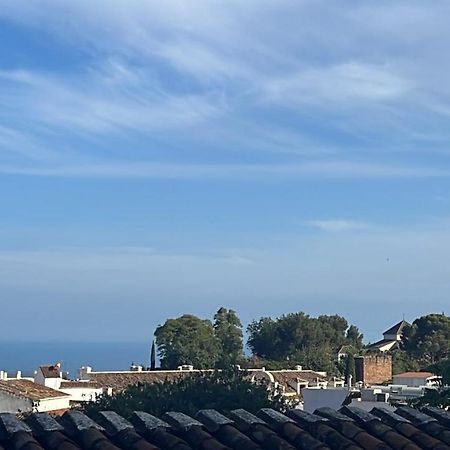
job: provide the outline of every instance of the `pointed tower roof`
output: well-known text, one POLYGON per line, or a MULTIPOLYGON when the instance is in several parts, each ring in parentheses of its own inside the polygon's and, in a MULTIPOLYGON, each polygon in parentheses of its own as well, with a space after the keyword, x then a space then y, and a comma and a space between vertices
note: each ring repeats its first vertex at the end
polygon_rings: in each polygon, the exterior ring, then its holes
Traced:
POLYGON ((387 335, 385 334, 391 335, 395 334, 396 335, 400 334, 404 327, 410 324, 404 320, 403 320, 393 326, 389 329, 383 332, 383 335, 387 335))

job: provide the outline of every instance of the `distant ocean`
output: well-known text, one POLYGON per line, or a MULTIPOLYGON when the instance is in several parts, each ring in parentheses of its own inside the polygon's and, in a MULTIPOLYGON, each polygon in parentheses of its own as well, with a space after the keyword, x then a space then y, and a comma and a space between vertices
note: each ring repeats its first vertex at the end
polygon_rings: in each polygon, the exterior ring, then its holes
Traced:
POLYGON ((63 371, 68 371, 71 378, 77 378, 79 367, 87 365, 92 366, 94 370, 127 370, 132 363, 138 364, 149 365, 150 343, 65 343, 9 342, 2 341, 0 345, 0 369, 8 372, 9 376, 13 376, 17 370, 21 370, 23 375, 32 375, 39 365, 61 363, 63 371))

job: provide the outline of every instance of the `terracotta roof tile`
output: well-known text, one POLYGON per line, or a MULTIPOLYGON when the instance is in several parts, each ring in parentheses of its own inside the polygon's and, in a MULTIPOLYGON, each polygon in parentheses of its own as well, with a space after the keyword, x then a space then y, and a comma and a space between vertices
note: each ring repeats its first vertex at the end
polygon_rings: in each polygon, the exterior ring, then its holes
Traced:
POLYGON ((89 381, 94 383, 100 387, 107 388, 113 388, 113 390, 122 390, 133 384, 142 383, 155 383, 167 381, 175 381, 186 376, 191 376, 195 373, 199 373, 199 371, 149 371, 135 372, 132 371, 128 372, 93 372, 89 374, 89 381))
POLYGON ((430 372, 405 372, 403 373, 402 373, 394 375, 394 377, 411 378, 424 378, 433 377, 436 375, 430 372))
POLYGON ((65 380, 61 382, 60 387, 61 389, 82 388, 96 388, 98 389, 102 387, 97 382, 93 381, 73 381, 65 380))
POLYGON ((50 365, 46 366, 40 366, 39 368, 45 378, 60 378, 60 371, 61 369, 59 365, 50 365))
POLYGON ((400 408, 394 413, 375 408, 370 413, 355 407, 344 407, 338 411, 322 407, 313 414, 298 410, 291 410, 284 414, 268 409, 263 409, 256 416, 241 408, 224 415, 214 410, 199 411, 195 418, 178 412, 169 412, 163 417, 155 417, 145 412, 135 412, 129 421, 115 413, 106 411, 100 413, 96 421, 76 410, 68 411, 58 421, 44 413, 32 414, 24 421, 11 414, 0 413, 0 449, 17 450, 192 450, 292 450, 296 449, 325 450, 345 449, 350 450, 372 449, 417 450, 422 449, 449 450, 450 429, 447 422, 448 414, 440 410, 425 408, 422 412, 405 407, 400 408))
POLYGON ((0 381, 0 390, 6 392, 35 401, 51 398, 66 397, 69 395, 59 391, 33 382, 29 380, 21 379, 14 379, 12 380, 4 381, 0 381))

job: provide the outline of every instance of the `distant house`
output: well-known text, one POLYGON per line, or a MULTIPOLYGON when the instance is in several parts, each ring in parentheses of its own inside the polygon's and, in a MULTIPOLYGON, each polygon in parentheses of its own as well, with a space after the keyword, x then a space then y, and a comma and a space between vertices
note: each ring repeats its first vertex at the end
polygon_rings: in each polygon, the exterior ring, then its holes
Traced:
MULTIPOLYGON (((88 381, 93 384, 98 388, 102 388, 104 393, 111 394, 125 389, 129 386, 138 383, 160 383, 166 381, 174 381, 198 373, 212 372, 214 370, 201 370, 195 369, 191 366, 181 366, 176 370, 159 370, 155 371, 135 370, 133 366, 129 371, 106 371, 99 372, 93 371, 91 367, 84 367, 80 369, 80 381, 77 383, 84 383, 88 381)), ((302 390, 307 387, 324 387, 331 386, 336 387, 344 385, 344 380, 336 377, 330 377, 324 372, 318 372, 302 369, 300 366, 294 369, 273 370, 259 369, 246 369, 248 375, 253 382, 266 382, 269 388, 287 398, 294 398, 299 397, 302 390)))
POLYGON ((71 404, 81 403, 85 402, 94 401, 103 393, 103 388, 99 384, 95 382, 85 381, 75 381, 63 380, 60 385, 59 390, 69 395, 71 404))
POLYGON ((434 387, 438 385, 441 379, 442 378, 430 372, 405 372, 393 376, 393 385, 403 385, 409 387, 434 387))
POLYGON ((368 346, 368 350, 376 351, 385 352, 396 349, 399 345, 402 339, 404 327, 410 325, 404 319, 387 330, 383 334, 383 339, 372 344, 368 346))
POLYGON ((59 389, 62 381, 63 380, 61 370, 61 365, 58 363, 54 365, 48 365, 40 366, 37 371, 34 379, 35 383, 54 389, 59 389))
POLYGON ((249 369, 248 371, 254 381, 263 380, 267 382, 270 388, 287 399, 297 399, 302 397, 303 390, 309 387, 323 388, 332 387, 344 387, 344 380, 341 378, 328 376, 325 372, 320 372, 299 368, 295 369, 268 370, 262 369, 249 369))
POLYGON ((148 371, 140 369, 138 370, 133 366, 127 371, 95 371, 89 366, 85 366, 80 369, 80 378, 79 382, 90 382, 92 385, 102 389, 104 393, 110 394, 122 391, 131 385, 139 383, 147 383, 152 384, 166 381, 175 381, 181 378, 205 371, 190 368, 189 370, 183 370, 181 365, 178 370, 164 370, 148 371))
POLYGON ((37 371, 34 380, 35 383, 58 390, 65 394, 69 395, 71 404, 91 401, 95 401, 99 395, 103 394, 103 388, 96 381, 83 380, 77 381, 67 380, 62 377, 61 366, 58 362, 57 364, 40 366, 37 371))
POLYGON ((70 396, 62 392, 33 382, 25 379, 12 379, 7 381, 0 381, 0 412, 16 413, 23 412, 63 412, 70 408, 70 396))

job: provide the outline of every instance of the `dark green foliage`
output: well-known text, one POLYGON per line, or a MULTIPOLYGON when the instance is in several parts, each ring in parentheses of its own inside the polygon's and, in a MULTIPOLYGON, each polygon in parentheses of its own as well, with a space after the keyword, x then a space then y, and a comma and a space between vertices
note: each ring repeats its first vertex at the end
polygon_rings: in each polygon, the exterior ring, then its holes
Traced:
POLYGON ((445 409, 450 407, 450 387, 434 389, 426 389, 424 396, 414 399, 410 403, 411 406, 418 408, 425 406, 433 406, 445 409))
POLYGON ((150 360, 150 370, 155 370, 156 368, 156 350, 155 341, 152 341, 151 351, 150 360))
POLYGON ((169 381, 152 384, 139 384, 131 386, 124 391, 112 396, 104 395, 95 402, 85 404, 84 409, 89 414, 95 414, 103 410, 112 410, 127 418, 135 411, 144 411, 157 416, 161 416, 168 411, 178 411, 190 415, 195 415, 198 410, 212 408, 225 413, 238 408, 244 408, 251 412, 255 413, 262 408, 273 408, 277 410, 284 410, 284 404, 280 398, 271 396, 265 384, 252 382, 249 375, 244 371, 231 370, 192 374, 176 381, 169 381))
POLYGON ((221 307, 214 316, 214 334, 218 342, 220 348, 219 355, 216 365, 219 368, 225 368, 236 364, 243 354, 242 325, 235 311, 221 307))
POLYGON ((445 386, 450 386, 450 359, 446 359, 438 362, 427 367, 426 369, 431 372, 442 377, 442 384, 445 386))
MULTIPOLYGON (((322 344, 313 344, 305 346, 293 354, 290 358, 291 363, 290 367, 298 364, 307 369, 324 371, 337 374, 337 364, 335 351, 333 349, 327 342, 322 344)), ((286 368, 286 362, 280 366, 280 369, 286 368)))
POLYGON ((214 367, 218 359, 220 350, 218 343, 214 335, 214 329, 210 320, 204 320, 192 315, 187 314, 175 319, 169 319, 162 325, 157 328, 155 332, 156 342, 161 363, 161 367, 167 369, 174 369, 181 365, 186 364, 192 365, 196 368, 203 369, 214 367))
POLYGON ((254 355, 264 359, 282 359, 279 350, 281 346, 279 335, 279 329, 276 321, 269 317, 264 317, 258 321, 254 321, 249 325, 247 329, 249 336, 247 343, 254 355))
POLYGON ((416 319, 411 326, 405 327, 404 331, 403 348, 409 356, 416 359, 421 367, 441 361, 439 360, 450 358, 450 318, 443 314, 430 314, 416 319))
POLYGON ((420 370, 420 366, 416 359, 417 358, 412 357, 404 351, 398 349, 390 352, 392 356, 393 360, 393 375, 399 374, 404 372, 415 371, 420 370))
POLYGON ((355 363, 354 355, 350 354, 346 357, 345 371, 344 373, 346 382, 351 376, 352 383, 356 382, 355 363))
POLYGON ((356 326, 349 326, 345 318, 337 315, 329 316, 324 315, 314 318, 300 312, 281 316, 275 320, 268 317, 262 318, 258 321, 253 321, 248 328, 249 337, 248 344, 254 355, 264 359, 287 363, 291 366, 299 364, 309 369, 318 370, 335 371, 336 367, 335 360, 338 349, 343 345, 352 345, 359 349, 362 345, 362 336, 356 326))
POLYGON ((348 329, 347 330, 346 336, 347 344, 353 347, 358 350, 360 350, 363 346, 363 334, 359 332, 359 328, 354 325, 350 325, 348 329))

